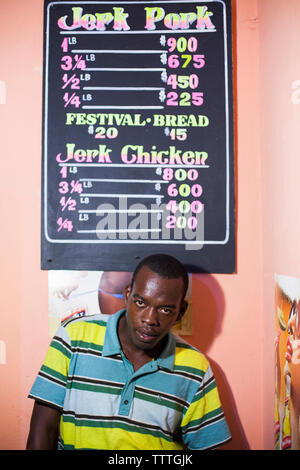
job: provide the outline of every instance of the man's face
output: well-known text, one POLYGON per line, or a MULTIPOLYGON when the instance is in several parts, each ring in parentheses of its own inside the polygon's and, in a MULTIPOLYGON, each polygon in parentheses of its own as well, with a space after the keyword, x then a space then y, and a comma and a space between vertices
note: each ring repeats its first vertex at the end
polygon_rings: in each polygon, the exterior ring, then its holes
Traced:
POLYGON ((128 341, 138 349, 148 351, 157 347, 163 338, 184 313, 186 309, 187 303, 182 299, 183 293, 183 280, 180 278, 169 279, 161 277, 145 266, 138 272, 132 289, 128 286, 124 292, 124 297, 127 311, 127 315, 126 319, 127 323, 128 341))

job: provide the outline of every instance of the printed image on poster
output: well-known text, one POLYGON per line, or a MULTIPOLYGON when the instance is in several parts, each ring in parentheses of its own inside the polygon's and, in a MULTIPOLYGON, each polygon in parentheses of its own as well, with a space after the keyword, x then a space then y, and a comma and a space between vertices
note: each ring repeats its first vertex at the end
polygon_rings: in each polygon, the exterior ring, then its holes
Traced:
POLYGON ((275 294, 275 430, 275 449, 280 450, 300 450, 299 426, 300 408, 300 326, 299 322, 300 308, 300 279, 280 275, 276 275, 275 294))

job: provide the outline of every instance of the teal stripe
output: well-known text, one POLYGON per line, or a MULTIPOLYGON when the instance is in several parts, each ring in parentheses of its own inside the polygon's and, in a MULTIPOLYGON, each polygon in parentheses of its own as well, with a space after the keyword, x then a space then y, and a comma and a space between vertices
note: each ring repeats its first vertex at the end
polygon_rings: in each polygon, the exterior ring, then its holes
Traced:
POLYGON ((186 444, 190 450, 204 449, 216 447, 221 443, 225 442, 229 440, 231 436, 228 427, 224 418, 208 426, 204 426, 200 432, 194 434, 192 433, 187 434, 184 439, 186 444))
POLYGON ((203 378, 203 377, 205 373, 206 372, 201 369, 190 367, 189 366, 175 365, 174 368, 175 371, 184 372, 199 376, 199 377, 203 378))
POLYGON ((204 385, 204 388, 205 394, 209 393, 210 391, 216 388, 216 384, 215 380, 212 380, 210 384, 206 385, 204 385))
POLYGON ((170 401, 167 399, 163 397, 158 397, 145 394, 144 393, 135 391, 134 396, 134 398, 136 398, 156 404, 160 406, 164 406, 171 409, 178 411, 182 413, 185 409, 186 408, 178 403, 170 401))
POLYGON ((97 384, 91 384, 80 382, 73 381, 69 381, 67 385, 68 390, 69 389, 76 389, 82 391, 88 391, 102 393, 106 393, 114 395, 121 395, 122 390, 121 388, 111 387, 107 385, 97 384))
POLYGON ((49 366, 42 365, 41 370, 43 372, 47 374, 48 375, 52 376, 52 377, 62 381, 65 383, 67 377, 64 375, 58 372, 53 369, 48 367, 49 366))
POLYGON ((217 417, 219 414, 220 416, 220 420, 224 419, 223 418, 223 411, 221 407, 220 407, 216 409, 203 415, 200 419, 193 420, 191 421, 186 425, 182 427, 182 431, 185 432, 189 430, 189 428, 190 428, 201 425, 207 421, 217 417))
POLYGON ((78 341, 71 340, 71 344, 72 348, 78 348, 85 349, 89 349, 98 353, 101 352, 102 354, 103 346, 103 345, 96 344, 91 342, 87 342, 80 340, 76 340, 78 341))
POLYGON ((69 359, 71 358, 71 353, 68 348, 65 347, 64 344, 57 340, 53 339, 50 345, 50 347, 59 351, 63 354, 69 359))
POLYGON ((202 398, 211 391, 217 387, 215 380, 212 381, 212 382, 205 386, 201 387, 195 395, 191 403, 195 403, 196 402, 202 398))
POLYGON ((86 322, 90 324, 95 324, 102 327, 106 327, 107 326, 107 322, 102 320, 99 320, 89 319, 87 317, 86 322))

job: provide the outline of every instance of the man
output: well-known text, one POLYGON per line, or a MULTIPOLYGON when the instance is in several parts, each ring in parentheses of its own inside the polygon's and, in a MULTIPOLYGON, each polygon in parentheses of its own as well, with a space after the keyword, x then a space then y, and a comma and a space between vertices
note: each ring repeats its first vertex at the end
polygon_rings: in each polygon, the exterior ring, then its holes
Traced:
POLYGON ((187 306, 185 299, 188 283, 188 276, 184 267, 175 258, 165 255, 153 255, 141 261, 133 274, 131 285, 125 288, 124 299, 126 308, 110 316, 98 315, 75 319, 63 324, 53 339, 44 363, 32 388, 29 396, 35 400, 28 440, 27 449, 66 449, 157 450, 202 449, 213 448, 230 440, 230 435, 222 410, 214 378, 207 360, 201 353, 170 332, 171 328, 183 315, 187 306))

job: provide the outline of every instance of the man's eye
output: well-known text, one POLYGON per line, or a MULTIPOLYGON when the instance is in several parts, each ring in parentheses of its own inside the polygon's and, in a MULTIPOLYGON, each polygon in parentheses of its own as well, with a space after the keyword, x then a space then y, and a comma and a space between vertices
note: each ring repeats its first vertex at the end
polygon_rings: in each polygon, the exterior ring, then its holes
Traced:
POLYGON ((160 309, 163 314, 167 315, 172 313, 171 309, 166 307, 163 307, 160 309))
POLYGON ((142 307, 140 306, 144 306, 144 302, 141 300, 136 300, 135 302, 137 306, 142 307))

